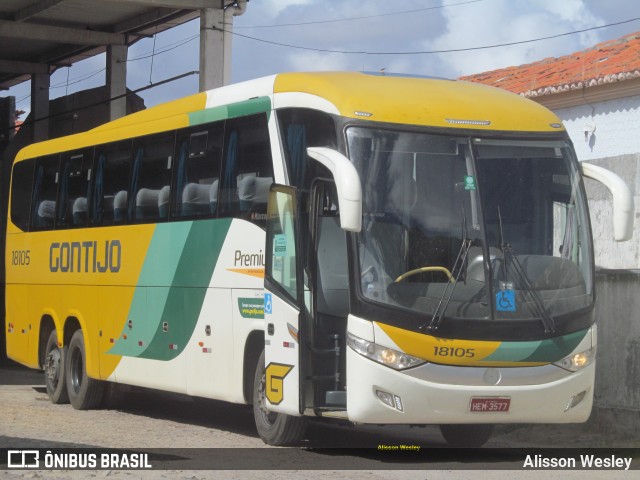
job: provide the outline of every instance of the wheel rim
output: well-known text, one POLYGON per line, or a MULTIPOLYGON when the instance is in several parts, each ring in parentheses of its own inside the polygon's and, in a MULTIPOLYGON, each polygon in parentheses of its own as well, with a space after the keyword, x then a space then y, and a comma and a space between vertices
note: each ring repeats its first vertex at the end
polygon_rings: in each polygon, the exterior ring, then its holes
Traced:
POLYGON ((266 378, 266 374, 264 372, 261 378, 259 385, 257 394, 257 401, 260 413, 260 417, 266 426, 270 427, 274 424, 277 419, 277 413, 269 411, 267 407, 266 397, 265 392, 266 378))
POLYGON ((59 348, 54 348, 47 354, 45 366, 45 373, 47 381, 54 389, 57 387, 59 381, 60 375, 60 366, 61 354, 59 348))
POLYGON ((83 367, 82 356, 80 350, 76 348, 71 352, 70 361, 70 380, 72 388, 75 393, 78 393, 82 384, 83 378, 83 367))

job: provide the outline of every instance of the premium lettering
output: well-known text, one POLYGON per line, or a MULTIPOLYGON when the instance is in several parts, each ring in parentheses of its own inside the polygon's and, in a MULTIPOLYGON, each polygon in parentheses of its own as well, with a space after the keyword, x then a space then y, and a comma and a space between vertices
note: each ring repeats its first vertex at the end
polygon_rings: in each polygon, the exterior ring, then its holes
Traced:
POLYGON ((249 267, 264 267, 264 255, 261 250, 256 254, 245 254, 240 250, 236 250, 234 260, 234 266, 249 267))

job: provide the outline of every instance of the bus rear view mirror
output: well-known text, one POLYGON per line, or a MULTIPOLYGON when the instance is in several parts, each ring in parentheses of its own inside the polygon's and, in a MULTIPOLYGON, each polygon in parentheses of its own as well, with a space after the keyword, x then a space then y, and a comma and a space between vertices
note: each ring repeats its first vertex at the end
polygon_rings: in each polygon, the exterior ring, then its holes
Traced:
POLYGON ((610 191, 613 197, 613 214, 614 236, 615 241, 626 241, 631 239, 633 234, 634 210, 634 204, 633 197, 630 190, 624 180, 614 173, 604 168, 594 165, 586 163, 581 163, 583 176, 600 182, 610 191))
POLYGON ((358 232, 361 230, 362 222, 362 193, 359 175, 355 168, 349 159, 337 151, 323 147, 309 147, 307 150, 308 155, 329 169, 332 174, 336 184, 340 215, 340 224, 342 229, 347 231, 358 232))

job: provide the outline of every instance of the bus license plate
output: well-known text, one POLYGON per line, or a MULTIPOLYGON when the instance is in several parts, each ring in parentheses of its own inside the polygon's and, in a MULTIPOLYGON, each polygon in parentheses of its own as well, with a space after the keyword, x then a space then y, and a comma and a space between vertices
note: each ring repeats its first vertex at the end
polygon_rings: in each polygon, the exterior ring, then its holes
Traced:
POLYGON ((508 412, 509 410, 511 398, 509 397, 471 397, 470 412, 508 412))

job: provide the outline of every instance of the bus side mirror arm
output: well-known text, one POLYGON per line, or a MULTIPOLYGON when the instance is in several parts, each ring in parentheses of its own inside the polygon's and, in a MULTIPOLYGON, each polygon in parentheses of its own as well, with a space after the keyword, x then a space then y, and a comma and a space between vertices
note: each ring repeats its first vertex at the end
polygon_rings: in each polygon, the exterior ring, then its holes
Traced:
POLYGON ((310 147, 306 149, 309 156, 329 169, 332 174, 336 184, 340 213, 340 222, 342 230, 357 232, 361 231, 362 221, 362 192, 359 174, 350 160, 340 153, 334 150, 323 147, 310 147))
POLYGON ((594 165, 586 163, 581 163, 583 176, 597 181, 603 184, 611 193, 613 197, 613 211, 614 239, 619 242, 630 240, 633 234, 634 210, 635 210, 633 197, 629 188, 622 178, 607 169, 594 165))

